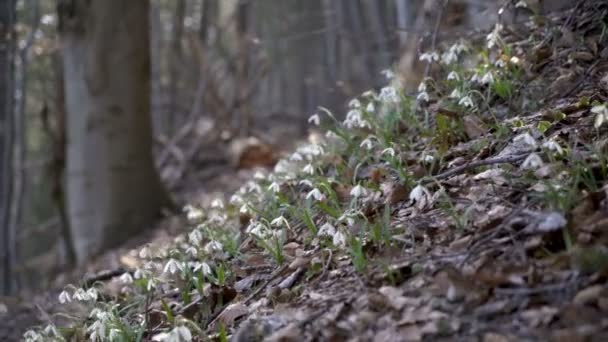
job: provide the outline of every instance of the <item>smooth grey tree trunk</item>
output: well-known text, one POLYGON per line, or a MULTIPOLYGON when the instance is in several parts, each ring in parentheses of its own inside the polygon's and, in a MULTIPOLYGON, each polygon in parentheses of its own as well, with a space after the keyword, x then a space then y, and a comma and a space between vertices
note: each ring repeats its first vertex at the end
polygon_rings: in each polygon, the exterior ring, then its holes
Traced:
POLYGON ((150 113, 149 3, 145 0, 104 0, 74 1, 60 0, 58 7, 60 21, 59 26, 62 44, 66 98, 67 126, 67 206, 78 263, 82 263, 110 246, 114 246, 151 225, 158 218, 162 207, 169 204, 168 196, 161 185, 152 158, 152 131, 150 113))

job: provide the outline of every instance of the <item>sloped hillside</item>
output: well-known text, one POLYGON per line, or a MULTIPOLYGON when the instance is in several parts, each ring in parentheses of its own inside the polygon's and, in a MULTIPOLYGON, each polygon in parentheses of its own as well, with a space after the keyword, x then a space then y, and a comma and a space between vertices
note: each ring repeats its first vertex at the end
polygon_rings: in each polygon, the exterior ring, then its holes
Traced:
POLYGON ((67 286, 59 296, 62 308, 47 317, 49 324, 24 334, 27 341, 68 340, 115 341, 255 341, 350 340, 399 341, 436 340, 522 341, 608 341, 608 204, 606 183, 608 174, 608 4, 601 1, 580 1, 573 10, 544 17, 532 16, 526 24, 510 27, 496 26, 492 33, 425 52, 420 58, 432 66, 415 94, 405 94, 393 72, 386 70, 387 87, 370 91, 351 101, 344 122, 322 107, 309 121, 320 133, 279 162, 271 173, 260 171, 238 191, 203 208, 189 206, 185 209, 192 229, 169 244, 149 244, 121 258, 126 268, 77 286, 67 286))

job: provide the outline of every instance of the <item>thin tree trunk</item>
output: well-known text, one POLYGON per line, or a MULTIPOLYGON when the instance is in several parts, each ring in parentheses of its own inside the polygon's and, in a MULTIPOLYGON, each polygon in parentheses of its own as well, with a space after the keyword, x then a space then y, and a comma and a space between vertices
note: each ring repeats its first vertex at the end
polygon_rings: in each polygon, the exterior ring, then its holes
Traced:
POLYGON ((177 112, 178 91, 180 80, 180 72, 183 59, 182 42, 184 27, 184 21, 186 6, 186 0, 177 0, 173 21, 172 28, 173 29, 171 41, 171 47, 169 63, 170 72, 169 87, 169 101, 168 110, 165 114, 167 119, 165 128, 168 135, 172 135, 173 131, 179 126, 179 116, 177 112))
POLYGON ((79 265, 109 247, 117 245, 144 229, 148 228, 159 218, 161 207, 169 205, 169 199, 161 184, 154 166, 151 150, 152 146, 152 129, 150 119, 150 62, 149 39, 149 2, 144 0, 100 0, 80 1, 60 0, 58 9, 60 21, 59 28, 62 39, 66 100, 67 126, 67 177, 68 213, 79 265))

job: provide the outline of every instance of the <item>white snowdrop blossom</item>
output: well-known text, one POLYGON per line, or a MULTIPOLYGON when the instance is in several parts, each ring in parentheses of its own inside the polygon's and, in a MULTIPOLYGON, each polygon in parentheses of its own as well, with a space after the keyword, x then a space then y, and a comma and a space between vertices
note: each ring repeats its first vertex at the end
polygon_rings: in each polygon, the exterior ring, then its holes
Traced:
POLYGON ((332 242, 334 246, 338 247, 342 247, 342 248, 346 246, 346 237, 341 231, 337 231, 333 236, 332 242))
POLYGON ((248 204, 243 204, 239 209, 239 213, 242 214, 249 214, 251 213, 251 209, 248 204))
POLYGON ((289 158, 289 160, 297 162, 299 161, 303 161, 303 157, 300 153, 296 152, 294 152, 289 158))
POLYGON ((191 205, 186 205, 183 210, 186 212, 187 218, 190 221, 197 221, 203 218, 203 213, 200 209, 196 208, 195 208, 191 205))
POLYGON ((462 93, 461 92, 458 88, 454 88, 454 90, 449 94, 449 98, 461 99, 460 98, 462 97, 462 93))
POLYGON ((456 81, 460 80, 460 78, 459 74, 454 71, 452 71, 448 74, 447 79, 448 80, 456 80, 456 81))
POLYGON ((68 291, 64 290, 59 295, 58 299, 61 304, 64 304, 72 301, 71 297, 68 291))
POLYGON ((393 148, 389 147, 390 148, 386 148, 380 153, 383 155, 387 155, 391 157, 394 157, 395 155, 395 150, 393 148))
POLYGON ((491 84, 494 82, 494 78, 491 72, 489 71, 483 75, 483 76, 480 81, 480 83, 485 84, 491 84))
POLYGON ((151 291, 155 289, 158 284, 157 285, 157 280, 153 278, 151 278, 147 280, 146 289, 147 291, 151 291))
POLYGON ((399 103, 400 99, 396 89, 394 88, 396 87, 388 86, 387 87, 383 87, 380 92, 379 97, 380 101, 384 102, 385 103, 399 103))
POLYGON ((266 180, 266 175, 262 172, 258 170, 254 173, 253 179, 260 181, 266 180))
POLYGON ((420 61, 424 61, 428 63, 431 63, 439 60, 439 56, 437 52, 426 52, 422 54, 421 54, 419 58, 420 61))
POLYGON ((470 81, 474 83, 480 83, 481 77, 478 73, 474 72, 472 76, 471 75, 470 81))
POLYGON ((249 192, 256 193, 262 193, 262 189, 260 185, 256 182, 252 181, 248 181, 246 185, 249 192))
POLYGON ((543 162, 541 158, 538 154, 534 153, 531 153, 523 162, 521 166, 521 169, 537 169, 543 166, 543 162))
POLYGON ((264 236, 266 233, 267 229, 265 225, 258 221, 252 221, 248 226, 246 230, 246 232, 259 237, 264 236))
POLYGON ((152 341, 167 342, 192 342, 192 335, 190 331, 187 327, 183 326, 177 326, 170 331, 157 334, 152 337, 152 341))
POLYGON ((336 232, 336 228, 332 225, 329 223, 327 222, 323 224, 318 231, 317 235, 320 236, 334 236, 336 232))
POLYGON ((360 145, 361 148, 366 148, 364 149, 370 150, 372 149, 374 144, 373 139, 376 137, 372 136, 369 136, 361 142, 360 145))
POLYGON ((310 116, 308 120, 308 123, 317 126, 321 125, 320 124, 320 118, 318 114, 313 114, 315 115, 310 116))
POLYGON ((365 124, 363 124, 364 120, 362 116, 362 112, 358 109, 353 109, 348 112, 344 121, 343 122, 344 126, 350 129, 357 127, 361 127, 365 124))
POLYGON ((212 271, 210 266, 205 262, 193 262, 188 265, 192 267, 193 272, 198 272, 200 269, 204 275, 208 275, 212 274, 212 271))
POLYGON ((229 202, 233 205, 238 206, 236 205, 240 205, 244 202, 243 197, 237 194, 233 194, 230 199, 229 202))
POLYGON ((281 215, 281 216, 278 217, 274 219, 270 222, 272 226, 276 227, 280 227, 284 226, 282 225, 289 226, 288 222, 285 217, 281 215))
POLYGON ((59 337, 60 335, 55 325, 51 324, 49 324, 44 328, 43 332, 48 335, 50 336, 59 337))
POLYGON ((124 284, 129 284, 133 283, 133 278, 129 272, 124 272, 119 278, 120 281, 124 284))
POLYGON ((72 297, 74 299, 75 299, 79 301, 96 301, 98 297, 98 294, 96 289, 92 288, 85 290, 81 288, 78 288, 74 293, 72 297))
POLYGON ((506 66, 506 62, 503 59, 499 58, 494 64, 496 67, 503 68, 506 66))
POLYGON ((280 192, 280 186, 277 182, 273 182, 268 186, 268 190, 274 192, 272 193, 276 193, 280 192))
POLYGON ((517 8, 528 8, 528 3, 527 5, 526 1, 521 0, 519 1, 515 4, 516 9, 517 8))
POLYGON ((313 165, 309 163, 302 169, 302 172, 310 175, 314 175, 315 171, 315 169, 313 165))
POLYGON ((358 184, 359 185, 357 185, 351 189, 350 194, 352 197, 357 198, 368 195, 367 194, 367 190, 362 186, 358 184))
POLYGON ((25 332, 22 337, 25 342, 43 342, 46 340, 45 339, 42 335, 38 333, 33 330, 29 330, 25 332))
POLYGON ((561 155, 564 152, 561 146, 553 139, 549 139, 542 144, 542 147, 561 155))
POLYGON ((487 46, 490 50, 491 49, 496 46, 497 46, 500 40, 500 32, 501 32, 503 28, 502 24, 498 23, 496 23, 494 28, 492 32, 488 34, 486 38, 487 42, 487 46))
POLYGON ((515 65, 519 65, 520 63, 520 59, 516 56, 514 56, 510 58, 509 62, 515 65))
POLYGON ((192 257, 197 257, 198 255, 198 251, 196 247, 192 246, 188 246, 184 252, 192 257))
POLYGON ((529 146, 534 147, 538 146, 537 140, 533 137, 527 132, 525 132, 513 138, 513 141, 517 143, 523 143, 529 146))
POLYGON ((369 113, 374 113, 375 111, 375 106, 373 102, 369 102, 366 108, 366 111, 369 113))
POLYGON ((350 108, 357 109, 361 108, 361 102, 357 99, 356 98, 349 101, 348 106, 350 108))
POLYGON ((304 156, 308 157, 306 158, 320 156, 324 154, 324 150, 323 147, 318 144, 308 144, 298 148, 297 152, 304 156))
POLYGON ((163 270, 163 273, 167 273, 174 274, 178 272, 179 271, 183 270, 183 266, 182 263, 175 259, 169 259, 166 264, 163 270))
POLYGON ((86 331, 90 334, 89 337, 90 341, 95 342, 99 341, 97 340, 103 341, 105 340, 107 327, 106 328, 106 323, 107 322, 98 320, 93 322, 93 324, 88 327, 86 331))
POLYGON ((452 45, 447 51, 442 54, 441 58, 441 62, 444 64, 448 65, 453 63, 457 61, 459 56, 462 52, 467 50, 467 46, 459 42, 452 45))
POLYGON ((459 99, 458 104, 464 107, 470 108, 474 108, 475 106, 475 105, 471 97, 469 96, 465 96, 459 99))
POLYGON ((203 238, 202 233, 199 229, 193 229, 188 235, 188 239, 191 244, 196 245, 200 245, 201 242, 203 238))
POLYGON ((596 114, 594 125, 595 128, 600 128, 607 120, 608 122, 608 108, 606 104, 601 104, 603 105, 597 105, 592 107, 591 110, 592 113, 596 114))
POLYGON ((205 245, 203 249, 206 252, 204 253, 210 254, 219 253, 223 252, 223 245, 219 241, 213 240, 212 240, 205 245))
POLYGON ((306 186, 310 188, 313 188, 313 185, 311 181, 307 179, 304 179, 299 181, 299 184, 302 185, 306 186))
POLYGON ((421 92, 417 95, 416 99, 419 101, 424 102, 428 102, 430 98, 427 92, 421 92))
POLYGON ((325 199, 325 197, 318 188, 314 188, 309 192, 307 193, 306 198, 307 199, 313 198, 314 199, 318 201, 321 201, 325 199))
POLYGON ((410 192, 409 197, 409 199, 418 202, 424 201, 426 199, 431 197, 430 194, 429 190, 422 186, 423 185, 418 185, 410 192))
POLYGON ((224 203, 222 199, 216 198, 211 203, 211 208, 218 209, 224 209, 224 203))
POLYGON ((387 80, 391 80, 395 78, 395 74, 392 70, 388 69, 384 69, 386 70, 382 70, 381 73, 387 80))
POLYGON ((424 163, 432 163, 435 159, 436 158, 432 155, 428 154, 424 154, 421 159, 424 163))
POLYGON ((226 222, 227 218, 228 218, 226 214, 222 213, 221 214, 217 213, 213 213, 209 218, 209 220, 210 222, 215 224, 222 225, 226 222))

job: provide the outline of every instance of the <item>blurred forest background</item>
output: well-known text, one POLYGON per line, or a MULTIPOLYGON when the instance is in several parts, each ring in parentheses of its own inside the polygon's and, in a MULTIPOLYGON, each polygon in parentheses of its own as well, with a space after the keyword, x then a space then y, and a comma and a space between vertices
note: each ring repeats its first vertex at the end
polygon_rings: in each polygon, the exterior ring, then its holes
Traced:
MULTIPOLYGON (((273 155, 306 134, 306 119, 322 105, 340 114, 348 99, 386 82, 381 70, 394 69, 406 85, 415 90, 425 71, 417 63, 420 51, 432 50, 436 43, 457 39, 473 29, 486 30, 497 21, 497 9, 503 1, 329 0, 167 0, 109 1, 93 0, 99 6, 113 6, 115 12, 107 11, 108 26, 122 25, 118 18, 114 24, 112 15, 122 6, 133 22, 148 31, 132 40, 116 36, 116 44, 130 44, 147 54, 148 45, 139 43, 149 34, 150 68, 150 94, 144 89, 135 95, 149 99, 155 165, 163 185, 171 194, 178 207, 188 201, 191 189, 211 187, 210 180, 228 168, 249 167, 248 162, 233 150, 240 145, 255 146, 258 152, 271 151, 267 164, 272 165, 273 155), (146 18, 130 13, 135 3, 150 16, 146 18)), ((2 109, 0 151, 1 173, 0 182, 1 256, 0 293, 46 286, 54 274, 80 260, 71 240, 82 234, 67 228, 71 218, 66 205, 66 183, 72 178, 65 168, 70 144, 86 145, 65 129, 78 126, 66 112, 66 90, 74 90, 73 76, 78 73, 79 50, 88 45, 73 38, 80 28, 68 18, 62 21, 60 13, 88 1, 22 0, 1 0, 2 48, 0 56, 2 109)), ((116 56, 112 43, 99 42, 95 51, 89 51, 79 56, 116 56)), ((99 75, 132 72, 133 66, 111 65, 109 70, 98 71, 99 75)), ((95 201, 84 201, 85 205, 95 205, 95 201)), ((102 187, 111 187, 99 178, 102 187)))

